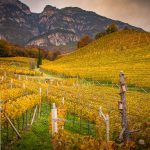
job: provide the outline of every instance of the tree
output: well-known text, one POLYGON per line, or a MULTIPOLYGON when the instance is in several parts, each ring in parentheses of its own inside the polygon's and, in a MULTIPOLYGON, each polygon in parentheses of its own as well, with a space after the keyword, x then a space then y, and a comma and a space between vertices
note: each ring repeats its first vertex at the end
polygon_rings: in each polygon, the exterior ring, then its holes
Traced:
POLYGON ((39 48, 38 54, 37 63, 37 67, 38 69, 41 64, 42 66, 42 59, 41 50, 39 48))
POLYGON ((0 56, 3 57, 8 57, 12 56, 11 46, 8 42, 4 40, 0 40, 0 56))
POLYGON ((106 35, 106 32, 99 32, 101 33, 97 33, 95 36, 95 40, 96 40, 106 35))
POLYGON ((56 51, 49 53, 48 58, 50 61, 53 61, 57 59, 60 54, 61 56, 61 52, 59 51, 56 51))
POLYGON ((130 30, 130 27, 129 29, 126 25, 123 29, 124 30, 130 30))
POLYGON ((92 42, 92 39, 87 35, 88 36, 84 36, 77 44, 77 47, 80 48, 85 46, 92 42))
POLYGON ((114 23, 113 23, 107 27, 106 32, 106 33, 110 34, 109 33, 117 32, 118 30, 118 26, 114 23))

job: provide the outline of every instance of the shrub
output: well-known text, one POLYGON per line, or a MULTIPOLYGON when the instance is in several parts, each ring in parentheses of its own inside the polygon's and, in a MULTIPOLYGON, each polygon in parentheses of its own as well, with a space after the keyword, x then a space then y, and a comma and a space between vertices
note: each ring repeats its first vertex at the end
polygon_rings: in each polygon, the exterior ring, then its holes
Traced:
POLYGON ((117 32, 118 30, 118 28, 116 24, 114 23, 113 23, 106 28, 106 33, 110 34, 109 33, 117 32))
POLYGON ((92 42, 92 39, 87 35, 88 36, 84 36, 77 44, 77 47, 80 48, 85 46, 92 42))

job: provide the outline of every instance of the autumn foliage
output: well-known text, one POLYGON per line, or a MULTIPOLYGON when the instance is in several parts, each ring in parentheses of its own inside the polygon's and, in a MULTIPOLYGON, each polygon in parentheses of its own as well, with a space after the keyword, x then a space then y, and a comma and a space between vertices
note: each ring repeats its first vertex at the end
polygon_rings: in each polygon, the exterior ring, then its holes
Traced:
MULTIPOLYGON (((4 40, 0 40, 0 57, 14 57, 19 56, 26 57, 37 58, 39 53, 39 48, 33 47, 22 47, 18 45, 15 45, 11 44, 4 40)), ((58 55, 62 54, 58 51, 54 51, 46 50, 42 49, 41 52, 42 58, 44 58, 52 61, 53 60, 57 59, 58 55)))
POLYGON ((80 48, 81 48, 87 45, 92 42, 92 39, 87 35, 88 36, 84 36, 77 44, 77 47, 80 48))

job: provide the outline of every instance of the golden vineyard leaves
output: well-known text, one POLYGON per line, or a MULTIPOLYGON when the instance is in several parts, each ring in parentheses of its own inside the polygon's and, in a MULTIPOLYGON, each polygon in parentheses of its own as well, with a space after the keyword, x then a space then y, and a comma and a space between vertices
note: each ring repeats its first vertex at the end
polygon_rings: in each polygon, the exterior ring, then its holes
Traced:
MULTIPOLYGON (((3 113, 8 114, 6 115, 12 119, 14 119, 20 116, 27 110, 30 109, 36 105, 38 105, 40 102, 41 97, 38 96, 40 95, 32 94, 34 95, 29 95, 18 98, 14 101, 10 101, 4 104, 2 104, 2 111, 3 109, 2 115, 3 113)), ((4 116, 2 116, 3 120, 5 119, 4 116)))

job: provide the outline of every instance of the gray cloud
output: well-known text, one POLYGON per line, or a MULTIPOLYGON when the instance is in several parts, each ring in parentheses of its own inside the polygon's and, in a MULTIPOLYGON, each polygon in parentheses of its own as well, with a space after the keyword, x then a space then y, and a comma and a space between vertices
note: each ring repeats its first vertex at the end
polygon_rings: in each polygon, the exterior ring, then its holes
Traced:
POLYGON ((90 10, 95 12, 99 14, 116 20, 120 20, 128 23, 135 26, 141 27, 146 30, 149 31, 150 31, 150 12, 149 14, 150 8, 150 0, 81 0, 83 1, 79 0, 20 0, 30 6, 31 10, 35 12, 41 12, 45 6, 46 5, 51 5, 61 8, 69 6, 80 7, 86 10, 90 10))
POLYGON ((112 0, 106 0, 101 3, 102 4, 102 8, 98 11, 102 14, 107 14, 105 15, 111 18, 124 21, 136 26, 138 26, 144 28, 146 30, 150 31, 150 12, 149 14, 150 6, 150 1, 148 0, 112 0))

